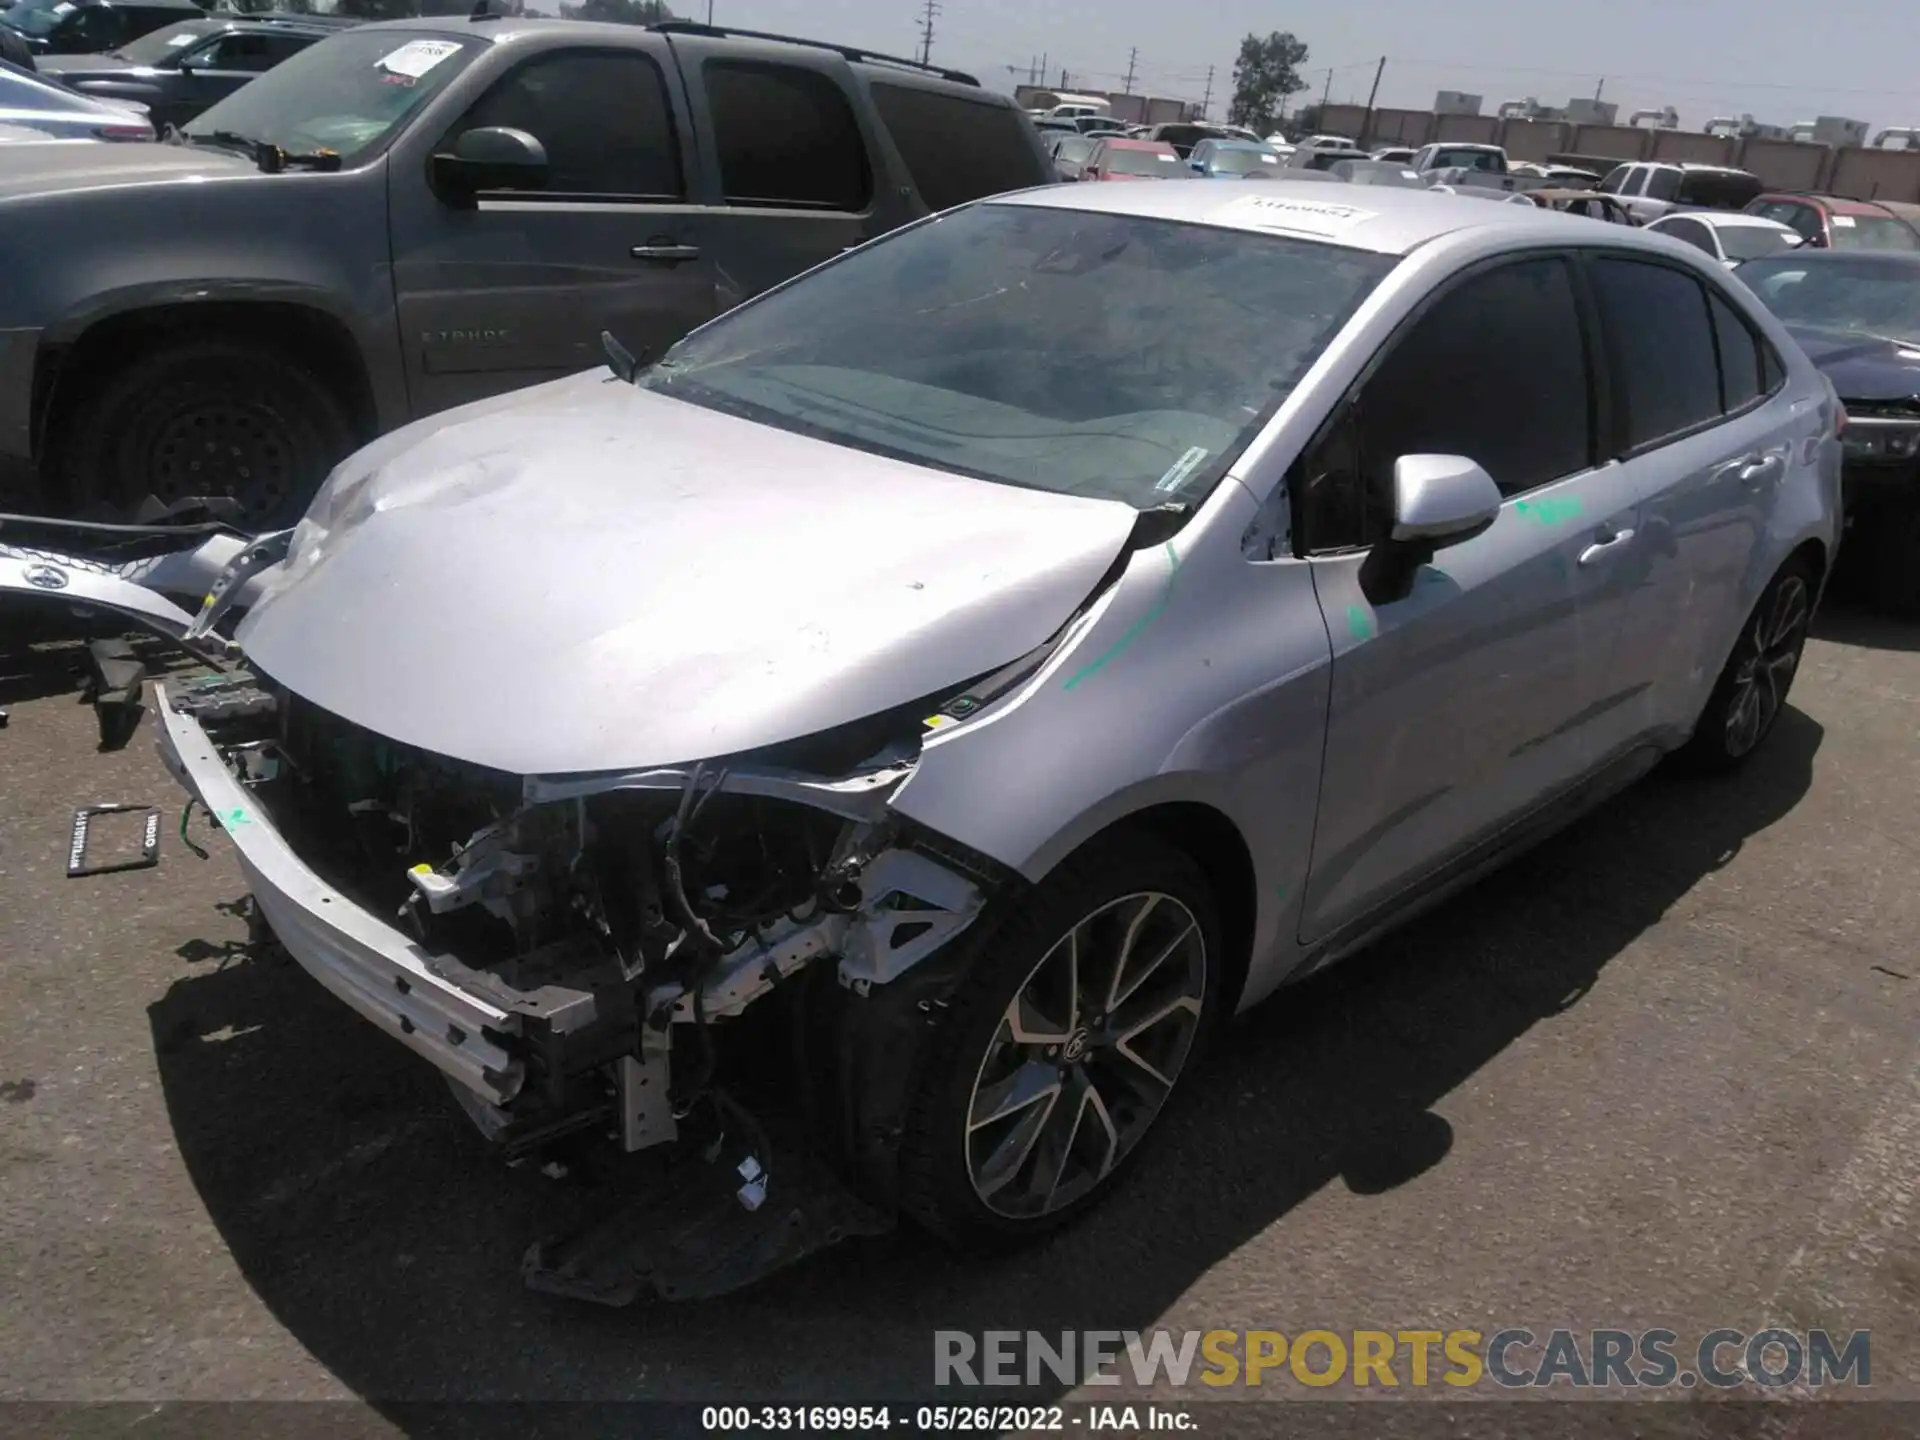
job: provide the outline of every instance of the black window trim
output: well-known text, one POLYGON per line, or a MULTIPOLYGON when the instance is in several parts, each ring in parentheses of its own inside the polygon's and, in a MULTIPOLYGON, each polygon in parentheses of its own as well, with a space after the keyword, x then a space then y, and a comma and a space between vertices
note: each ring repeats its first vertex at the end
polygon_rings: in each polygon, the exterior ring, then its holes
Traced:
MULTIPOLYGON (((1778 383, 1763 390, 1756 400, 1732 412, 1725 410, 1725 380, 1711 308, 1708 302, 1711 281, 1689 267, 1643 251, 1585 246, 1581 252, 1581 270, 1602 260, 1621 260, 1663 269, 1692 281, 1701 293, 1701 306, 1712 342, 1716 375, 1716 396, 1722 411, 1714 416, 1636 445, 1629 444, 1631 416, 1624 397, 1610 416, 1608 452, 1601 460, 1631 461, 1744 416, 1774 398, 1785 383, 1784 365, 1757 355, 1763 380, 1770 373, 1776 373, 1778 383)), ((1624 373, 1625 364, 1619 338, 1607 324, 1596 302, 1594 316, 1605 338, 1607 370, 1624 373)), ((1739 305, 1723 293, 1722 298, 1759 342, 1767 343, 1764 334, 1754 327, 1739 305)))
POLYGON ((674 107, 674 91, 666 68, 651 50, 634 45, 566 45, 539 48, 520 58, 486 82, 428 150, 426 165, 431 170, 432 156, 450 147, 475 109, 502 86, 510 82, 528 67, 560 58, 587 56, 637 57, 651 67, 659 80, 670 146, 682 187, 679 195, 608 192, 580 192, 545 190, 489 190, 476 193, 475 202, 542 206, 597 204, 621 206, 692 205, 688 156, 674 107))
POLYGON ((1294 557, 1298 559, 1336 558, 1372 548, 1367 542, 1311 548, 1303 487, 1298 481, 1298 469, 1337 428, 1353 418, 1362 392, 1388 357, 1431 310, 1467 282, 1510 265, 1554 258, 1565 263, 1580 325, 1587 377, 1588 458, 1584 467, 1502 496, 1502 508, 1535 492, 1596 471, 1606 463, 1603 425, 1612 412, 1609 355, 1602 349, 1598 310, 1578 246, 1554 245, 1512 249, 1467 265, 1434 288, 1394 327, 1332 407, 1289 466, 1286 476, 1294 557))

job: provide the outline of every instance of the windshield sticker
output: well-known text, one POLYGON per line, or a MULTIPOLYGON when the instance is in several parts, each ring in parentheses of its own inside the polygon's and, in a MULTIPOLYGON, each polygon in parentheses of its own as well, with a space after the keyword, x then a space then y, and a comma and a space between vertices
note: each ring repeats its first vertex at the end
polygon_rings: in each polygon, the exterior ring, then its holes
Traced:
POLYGON ((406 43, 376 62, 376 67, 389 73, 414 79, 420 79, 460 48, 456 41, 414 40, 406 43))
POLYGON ((1846 228, 1853 228, 1857 225, 1854 217, 1842 215, 1834 215, 1831 222, 1835 227, 1846 228))
POLYGON ((170 37, 167 42, 170 48, 177 48, 193 42, 200 37, 199 32, 190 31, 170 37))
POLYGON ((1269 165, 1278 165, 1278 156, 1264 154, 1259 157, 1262 163, 1269 165))
POLYGON ((1155 492, 1166 492, 1178 489, 1192 474, 1207 457, 1210 452, 1207 448, 1197 446, 1188 449, 1165 473, 1154 486, 1155 492))
POLYGON ((1331 234, 1351 227, 1373 217, 1374 212, 1348 205, 1326 202, 1260 196, 1238 198, 1222 208, 1224 213, 1277 228, 1312 234, 1331 234))
POLYGON ((1155 159, 1163 163, 1173 163, 1178 158, 1174 155, 1166 154, 1156 154, 1155 159))

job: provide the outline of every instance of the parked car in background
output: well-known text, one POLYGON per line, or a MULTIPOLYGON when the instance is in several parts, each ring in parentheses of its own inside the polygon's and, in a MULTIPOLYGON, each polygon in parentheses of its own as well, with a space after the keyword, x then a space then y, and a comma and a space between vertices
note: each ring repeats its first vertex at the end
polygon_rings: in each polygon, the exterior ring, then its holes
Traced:
POLYGON ((1367 162, 1371 159, 1367 152, 1356 149, 1301 145, 1284 157, 1284 166, 1291 172, 1302 170, 1315 171, 1331 171, 1339 164, 1345 161, 1367 162))
POLYGON ((1887 205, 1826 195, 1769 192, 1753 198, 1745 207, 1746 212, 1788 225, 1810 245, 1818 248, 1920 251, 1920 232, 1887 205))
POLYGON ((1181 159, 1187 159, 1195 145, 1207 138, 1220 138, 1220 132, 1213 127, 1192 122, 1172 122, 1159 124, 1150 127, 1142 138, 1152 142, 1170 145, 1181 159))
POLYGON ((152 141, 156 134, 153 124, 139 106, 112 102, 80 94, 45 76, 0 61, 0 143, 57 140, 122 141, 152 141))
POLYGON ((1189 169, 1205 178, 1266 178, 1280 171, 1283 158, 1264 142, 1208 138, 1197 143, 1187 158, 1189 169))
POLYGON ((1643 224, 1675 210, 1694 209, 1742 210, 1764 189, 1762 182, 1749 172, 1720 166, 1689 163, 1638 163, 1618 165, 1601 181, 1600 192, 1616 195, 1643 224))
POLYGON ((599 25, 560 19, 433 17, 350 28, 300 51, 179 129, 177 145, 72 147, 7 166, 0 216, 8 279, 0 295, 0 461, 32 462, 55 509, 232 494, 254 526, 296 517, 332 464, 358 444, 411 418, 604 363, 603 331, 637 355, 654 355, 721 310, 898 225, 989 193, 1053 183, 1054 167, 1016 104, 958 73, 818 42, 746 38, 706 26, 599 25))
POLYGON ((1129 127, 1126 122, 1107 115, 1084 115, 1076 118, 1074 122, 1075 127, 1082 135, 1116 134, 1125 133, 1129 127))
POLYGON ((116 48, 159 28, 208 13, 189 0, 21 0, 0 14, 0 24, 17 32, 37 56, 98 53, 116 48))
POLYGON ((1446 142, 1427 145, 1416 151, 1409 164, 1422 173, 1455 169, 1503 175, 1509 170, 1505 149, 1496 145, 1446 142))
MULTIPOLYGON (((1380 161, 1342 160, 1334 164, 1329 173, 1341 180, 1357 184, 1394 186, 1400 188, 1426 188, 1428 181, 1408 165, 1380 161)), ((1303 173, 1311 174, 1320 172, 1294 170, 1288 172, 1288 178, 1294 178, 1303 173)))
POLYGON ((1508 173, 1553 188, 1584 191, 1595 189, 1603 177, 1603 173, 1575 167, 1534 162, 1515 162, 1508 165, 1508 173))
POLYGON ((1584 189, 1565 189, 1553 187, 1542 187, 1526 192, 1536 205, 1608 223, 1634 225, 1638 223, 1622 201, 1615 196, 1584 189))
POLYGON ((1313 134, 1300 141, 1300 145, 1307 148, 1348 150, 1357 149, 1356 142, 1350 137, 1333 134, 1313 134))
POLYGON ((1391 146, 1376 149, 1371 152, 1371 158, 1379 162, 1404 166, 1409 165, 1417 152, 1414 147, 1391 146))
POLYGON ((1080 178, 1084 181, 1120 181, 1165 180, 1192 178, 1172 145, 1164 142, 1122 137, 1099 137, 1094 151, 1083 164, 1080 178))
POLYGON ((1255 131, 1247 127, 1220 122, 1202 121, 1218 133, 1221 138, 1242 140, 1257 143, 1265 143, 1262 137, 1255 131))
POLYGON ((156 127, 182 124, 287 58, 355 22, 328 18, 230 16, 188 21, 156 30, 100 56, 50 57, 38 69, 83 93, 145 104, 156 127))
POLYGON ((1737 275, 1782 322, 1814 364, 1828 376, 1845 408, 1844 496, 1849 556, 1862 560, 1874 598, 1882 608, 1907 618, 1920 618, 1920 253, 1823 249, 1807 245, 1788 254, 1764 257, 1740 265, 1737 275))
POLYGON ((1098 146, 1099 136, 1074 134, 1054 137, 1049 146, 1057 178, 1063 182, 1080 181, 1083 168, 1098 146))
POLYGON ((1648 223, 1649 232, 1665 234, 1694 246, 1730 268, 1749 260, 1795 248, 1803 243, 1800 235, 1786 225, 1749 213, 1716 211, 1696 211, 1670 214, 1648 223))
MULTIPOLYGON (((257 709, 163 683, 153 698, 166 767, 224 828, 257 907, 299 968, 447 1079, 481 1132, 524 1154, 554 1135, 660 1156, 659 1176, 727 1208, 688 1235, 743 1234, 731 1174, 775 1187, 745 1281, 842 1231, 796 1218, 815 1190, 780 1158, 797 1148, 875 1208, 971 1249, 1003 1249, 1080 1217, 1122 1183, 1165 1116, 1238 1101, 1247 1067, 1212 1076, 1200 1064, 1230 1017, 1459 891, 1676 755, 1695 769, 1733 774, 1759 754, 1782 715, 1836 538, 1837 404, 1778 323, 1720 268, 1634 233, 1383 188, 1358 209, 1279 181, 1235 202, 1211 187, 1053 188, 978 203, 860 249, 720 318, 629 377, 578 375, 415 425, 344 462, 299 528, 278 579, 237 631, 237 655, 267 680, 257 709)), ((274 1018, 289 1065, 337 1033, 303 1000, 274 1018)))

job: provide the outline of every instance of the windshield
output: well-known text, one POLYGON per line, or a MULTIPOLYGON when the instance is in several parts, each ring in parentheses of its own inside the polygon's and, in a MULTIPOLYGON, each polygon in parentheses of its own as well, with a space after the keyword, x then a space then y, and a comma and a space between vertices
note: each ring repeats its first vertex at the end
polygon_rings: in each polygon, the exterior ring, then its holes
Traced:
POLYGON ((1739 261, 1749 260, 1796 248, 1801 239, 1796 233, 1764 225, 1736 224, 1717 227, 1722 248, 1728 259, 1739 261))
POLYGON ((729 314, 680 342, 638 379, 644 388, 772 426, 954 472, 1039 489, 1122 500, 1139 508, 1204 496, 1395 261, 1390 257, 1308 241, 1146 218, 997 202, 975 206, 914 226, 729 314))
POLYGON ((1233 174, 1247 174, 1261 171, 1266 167, 1277 167, 1279 162, 1277 154, 1267 150, 1237 149, 1226 149, 1214 152, 1210 158, 1211 167, 1217 171, 1233 174))
POLYGON ((1740 267, 1738 275, 1784 323, 1811 328, 1866 333, 1909 343, 1920 341, 1920 266, 1869 259, 1818 262, 1783 257, 1754 261, 1740 267))
POLYGON ((1451 168, 1458 167, 1481 171, 1497 172, 1505 170, 1502 157, 1498 152, 1478 149, 1455 149, 1443 148, 1436 152, 1430 168, 1451 168))
POLYGON ((155 66, 163 63, 180 50, 221 27, 202 21, 192 21, 154 31, 111 52, 114 57, 142 66, 155 66))
POLYGON ((1920 250, 1920 234, 1901 220, 1888 216, 1851 216, 1837 215, 1832 218, 1830 230, 1832 248, 1844 250, 1920 250))
POLYGON ((28 36, 41 37, 47 36, 78 7, 69 0, 18 0, 10 9, 0 10, 0 22, 28 36))
POLYGON ((464 67, 487 42, 457 37, 385 30, 346 31, 312 45, 270 69, 181 128, 187 139, 210 138, 217 132, 229 132, 295 153, 324 149, 337 152, 345 164, 380 145, 464 67))
POLYGON ((1109 149, 1102 167, 1109 173, 1139 176, 1172 176, 1178 173, 1177 157, 1170 149, 1164 152, 1130 149, 1109 149))

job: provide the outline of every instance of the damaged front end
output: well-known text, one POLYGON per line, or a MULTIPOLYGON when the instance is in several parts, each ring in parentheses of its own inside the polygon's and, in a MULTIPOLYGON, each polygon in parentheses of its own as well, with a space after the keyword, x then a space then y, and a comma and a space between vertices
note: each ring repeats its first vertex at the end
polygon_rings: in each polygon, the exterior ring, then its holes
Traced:
MULTIPOLYGON (((794 1201, 790 1170, 818 1176, 820 1159, 858 1195, 870 1230, 890 1208, 890 1151, 921 1030, 940 994, 942 965, 923 966, 918 986, 899 983, 968 928, 1006 877, 993 863, 893 815, 887 802, 917 765, 923 709, 882 716, 822 739, 683 767, 555 778, 513 776, 391 742, 247 672, 173 686, 157 698, 165 759, 188 790, 230 835, 262 916, 294 959, 349 1005, 437 1065, 480 1130, 516 1155, 543 1152, 566 1136, 700 1158, 723 1182, 735 1219, 759 1211, 770 1193, 794 1201)), ((763 1257, 665 1284, 666 1262, 621 1265, 683 1295, 728 1288, 812 1245, 789 1234, 763 1257)), ((624 1300, 638 1281, 552 1281, 544 1287, 624 1300)), ((864 1227, 843 1208, 828 1208, 813 1244, 864 1227)), ((567 1262, 584 1275, 605 1257, 567 1262)))

